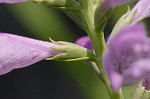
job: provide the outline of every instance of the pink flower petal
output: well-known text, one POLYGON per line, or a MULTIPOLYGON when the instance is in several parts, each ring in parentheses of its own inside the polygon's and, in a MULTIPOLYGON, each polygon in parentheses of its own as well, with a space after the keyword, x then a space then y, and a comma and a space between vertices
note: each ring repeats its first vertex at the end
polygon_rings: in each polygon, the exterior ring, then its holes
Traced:
POLYGON ((37 40, 29 38, 19 36, 10 34, 2 33, 0 33, 0 75, 7 73, 12 70, 16 68, 20 68, 25 67, 42 60, 55 55, 58 54, 58 51, 53 50, 48 47, 51 46, 55 46, 55 44, 48 42, 37 40))
POLYGON ((14 3, 25 2, 29 0, 0 0, 0 3, 11 3, 9 4, 14 3))

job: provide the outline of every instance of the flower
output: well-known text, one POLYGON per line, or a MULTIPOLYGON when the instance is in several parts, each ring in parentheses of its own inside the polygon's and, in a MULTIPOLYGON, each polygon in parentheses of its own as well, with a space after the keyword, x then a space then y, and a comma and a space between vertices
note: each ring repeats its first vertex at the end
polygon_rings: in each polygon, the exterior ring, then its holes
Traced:
POLYGON ((27 0, 0 0, 0 3, 9 3, 9 4, 22 2, 29 1, 27 0))
MULTIPOLYGON (((120 86, 131 84, 136 82, 142 79, 150 76, 150 65, 149 67, 150 61, 150 53, 149 55, 150 49, 150 39, 146 36, 146 32, 143 24, 138 24, 133 26, 131 25, 125 27, 116 35, 113 38, 112 37, 108 43, 108 48, 104 54, 103 60, 105 69, 109 77, 111 86, 114 91, 120 91, 118 90, 122 87, 120 86), (149 72, 149 76, 148 74, 149 72)), ((93 49, 93 46, 91 46, 91 42, 88 36, 86 36, 78 39, 78 40, 75 42, 81 46, 88 48, 93 49)), ((148 85, 146 84, 148 83, 144 84, 142 85, 148 85)))
POLYGON ((120 5, 131 2, 135 1, 139 1, 137 0, 104 0, 103 5, 103 7, 107 9, 107 8, 111 8, 112 7, 113 8, 120 5))
POLYGON ((29 38, 19 36, 10 34, 2 33, 0 33, 0 75, 5 74, 9 72, 14 69, 19 68, 25 67, 42 60, 55 55, 59 54, 60 52, 49 48, 49 47, 56 46, 56 44, 48 42, 37 40, 29 38))
MULTIPOLYGON (((135 23, 136 23, 145 18, 150 17, 150 1, 148 0, 114 0, 116 1, 112 0, 104 0, 103 7, 103 8, 108 9, 106 8, 111 8, 111 7, 113 8, 120 5, 130 2, 134 1, 138 1, 137 3, 132 10, 128 12, 123 16, 119 19, 122 19, 117 21, 124 21, 126 19, 131 22, 125 22, 130 24, 135 23), (131 17, 132 19, 130 19, 131 17), (132 17, 133 15, 133 18, 132 17)), ((121 24, 118 22, 117 22, 117 23, 121 24)))
POLYGON ((79 38, 75 43, 88 49, 92 50, 93 48, 93 46, 91 42, 89 37, 88 36, 84 36, 80 38, 79 38))
POLYGON ((146 36, 146 32, 144 27, 143 24, 136 24, 138 25, 124 27, 119 33, 112 38, 110 40, 108 44, 108 48, 104 54, 103 59, 105 69, 108 74, 110 81, 111 86, 114 91, 120 91, 118 90, 122 87, 120 86, 131 84, 136 82, 139 81, 139 80, 147 77, 150 76, 150 65, 149 67, 150 61, 150 39, 146 36))
POLYGON ((0 71, 0 75, 5 74, 9 72, 14 69, 18 68, 22 68, 30 65, 44 59, 49 60, 56 60, 67 61, 86 60, 92 60, 94 56, 93 52, 92 51, 78 45, 72 43, 60 41, 56 42, 55 41, 49 42, 37 40, 25 37, 23 37, 15 35, 3 33, 0 33, 0 71))
POLYGON ((141 20, 150 16, 150 1, 148 0, 139 0, 138 2, 132 10, 131 13, 136 10, 137 10, 135 16, 134 14, 134 19, 133 17, 132 22, 136 22, 141 20))

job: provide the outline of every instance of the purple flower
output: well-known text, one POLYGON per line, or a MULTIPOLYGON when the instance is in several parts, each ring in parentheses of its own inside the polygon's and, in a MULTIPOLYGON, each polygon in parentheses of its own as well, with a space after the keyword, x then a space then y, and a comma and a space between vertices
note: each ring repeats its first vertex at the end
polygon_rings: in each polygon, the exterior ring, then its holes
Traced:
POLYGON ((55 50, 50 49, 49 47, 57 45, 49 42, 48 42, 37 40, 29 38, 19 36, 10 34, 2 33, 0 33, 0 75, 7 73, 14 69, 19 68, 25 67, 42 60, 55 55, 61 53, 55 50))
POLYGON ((9 4, 15 3, 24 2, 29 0, 0 0, 0 3, 11 3, 9 4))
POLYGON ((104 66, 109 77, 111 86, 114 91, 119 91, 119 90, 121 86, 131 84, 136 82, 143 78, 150 76, 150 39, 146 36, 146 32, 144 28, 143 24, 139 24, 132 26, 128 26, 124 28, 116 35, 112 38, 110 40, 108 44, 108 48, 104 54, 103 60, 104 62, 104 66))
POLYGON ((87 36, 85 36, 80 38, 76 41, 76 45, 77 44, 91 50, 93 49, 93 46, 89 37, 87 36))
POLYGON ((135 11, 136 11, 136 13, 132 21, 132 22, 136 22, 145 18, 150 17, 150 1, 148 0, 104 0, 103 7, 103 8, 108 9, 106 8, 111 8, 112 7, 113 8, 120 5, 131 2, 135 1, 139 1, 138 2, 132 10, 131 13, 135 11))
POLYGON ((137 11, 132 21, 133 22, 134 22, 144 19, 142 18, 146 18, 150 16, 150 0, 139 0, 138 2, 132 10, 131 13, 136 10, 137 10, 137 11))
POLYGON ((107 9, 107 8, 111 8, 112 7, 113 8, 120 5, 131 2, 135 1, 139 1, 137 0, 104 0, 103 7, 107 9))

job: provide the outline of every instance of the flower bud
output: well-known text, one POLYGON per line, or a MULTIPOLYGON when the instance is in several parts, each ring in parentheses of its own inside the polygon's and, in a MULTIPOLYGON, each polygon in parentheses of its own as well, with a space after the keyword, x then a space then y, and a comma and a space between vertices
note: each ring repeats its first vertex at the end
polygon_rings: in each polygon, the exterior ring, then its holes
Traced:
POLYGON ((56 46, 50 46, 51 49, 56 50, 60 52, 61 52, 61 53, 47 59, 48 60, 54 60, 67 61, 71 61, 86 60, 91 60, 91 62, 94 58, 94 55, 92 50, 89 50, 83 47, 72 43, 61 41, 57 42, 54 42, 54 44, 58 45, 56 46))
POLYGON ((88 49, 92 50, 93 49, 93 45, 89 37, 87 36, 83 36, 85 37, 82 37, 78 39, 77 40, 75 43, 88 49))

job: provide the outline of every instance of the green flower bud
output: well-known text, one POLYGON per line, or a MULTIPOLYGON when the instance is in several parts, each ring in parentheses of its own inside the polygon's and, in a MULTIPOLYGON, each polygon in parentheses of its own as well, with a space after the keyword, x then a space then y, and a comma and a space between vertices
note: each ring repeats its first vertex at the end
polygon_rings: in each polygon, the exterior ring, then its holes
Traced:
POLYGON ((61 41, 57 41, 59 42, 52 42, 58 46, 53 46, 49 48, 60 51, 61 53, 55 56, 51 57, 45 60, 52 60, 67 61, 73 61, 86 60, 93 61, 95 56, 94 55, 93 51, 91 50, 89 50, 85 48, 75 44, 67 42, 61 41))

